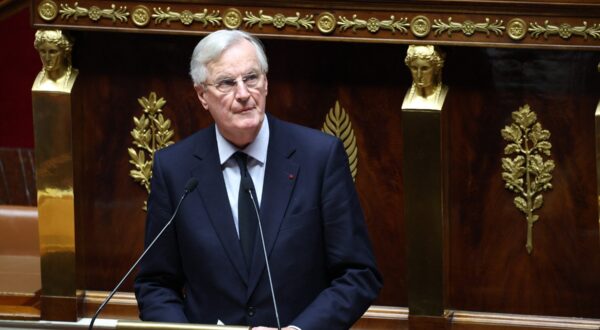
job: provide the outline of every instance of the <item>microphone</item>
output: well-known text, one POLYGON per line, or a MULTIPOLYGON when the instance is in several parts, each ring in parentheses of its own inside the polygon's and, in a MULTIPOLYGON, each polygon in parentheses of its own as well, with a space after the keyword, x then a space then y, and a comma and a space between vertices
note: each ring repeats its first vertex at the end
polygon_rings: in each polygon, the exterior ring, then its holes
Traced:
POLYGON ((257 218, 259 231, 260 235, 265 262, 271 294, 273 302, 275 316, 277 324, 277 329, 281 330, 280 322, 276 300, 271 273, 270 270, 269 261, 267 255, 266 247, 262 227, 261 220, 258 209, 257 204, 254 197, 253 190, 251 186, 244 185, 244 189, 249 193, 257 218))
POLYGON ((140 256, 122 278, 116 286, 99 307, 94 315, 91 320, 88 329, 91 330, 96 319, 105 306, 113 296, 134 269, 146 254, 172 222, 177 214, 181 204, 187 195, 191 192, 197 187, 198 183, 197 178, 191 177, 187 182, 185 186, 184 191, 169 221, 165 224, 161 230, 152 241, 144 250, 140 256))

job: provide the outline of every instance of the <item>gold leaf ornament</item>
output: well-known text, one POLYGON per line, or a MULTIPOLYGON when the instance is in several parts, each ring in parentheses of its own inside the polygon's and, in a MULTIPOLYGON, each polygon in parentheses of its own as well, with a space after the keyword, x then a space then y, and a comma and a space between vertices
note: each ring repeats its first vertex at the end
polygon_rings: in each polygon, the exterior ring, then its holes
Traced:
POLYGON ((331 108, 326 117, 325 123, 323 124, 322 131, 331 135, 338 137, 343 143, 348 156, 349 164, 353 179, 354 181, 357 173, 358 161, 358 148, 356 142, 356 138, 348 115, 344 109, 340 106, 339 101, 336 101, 334 108, 331 108))
POLYGON ((174 143, 172 140, 174 132, 171 128, 171 121, 165 118, 162 112, 162 108, 167 102, 162 98, 157 99, 156 92, 151 92, 148 97, 142 97, 138 99, 138 103, 142 106, 144 113, 139 117, 133 117, 134 128, 130 133, 133 139, 133 145, 138 149, 132 148, 127 149, 130 158, 129 162, 134 167, 129 173, 132 178, 146 189, 149 194, 150 190, 150 180, 152 176, 152 165, 154 153, 158 150, 174 143))
POLYGON ((544 159, 544 156, 550 157, 552 144, 548 141, 551 135, 549 131, 542 128, 541 124, 537 120, 537 116, 527 104, 512 113, 513 123, 500 131, 503 139, 509 142, 504 149, 505 155, 514 155, 513 159, 509 157, 502 158, 502 177, 505 182, 505 187, 518 195, 514 199, 515 207, 525 214, 527 226, 527 239, 526 246, 527 252, 531 254, 533 247, 532 232, 534 223, 539 220, 539 216, 532 213, 543 205, 543 197, 541 193, 552 188, 552 177, 551 173, 555 167, 554 161, 550 159, 544 159))

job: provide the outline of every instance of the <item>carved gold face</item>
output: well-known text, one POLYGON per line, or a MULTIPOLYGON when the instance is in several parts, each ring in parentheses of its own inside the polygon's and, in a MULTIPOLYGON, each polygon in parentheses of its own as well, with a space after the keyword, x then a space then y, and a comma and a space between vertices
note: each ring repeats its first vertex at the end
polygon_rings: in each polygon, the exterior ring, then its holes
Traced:
POLYGON ((59 47, 56 43, 46 42, 39 45, 38 50, 43 66, 44 70, 49 73, 54 72, 61 70, 64 66, 65 57, 64 50, 59 47))
POLYGON ((407 64, 411 72, 414 84, 418 87, 423 88, 431 87, 434 83, 434 78, 436 73, 436 69, 433 64, 429 61, 425 59, 419 58, 415 58, 407 64))

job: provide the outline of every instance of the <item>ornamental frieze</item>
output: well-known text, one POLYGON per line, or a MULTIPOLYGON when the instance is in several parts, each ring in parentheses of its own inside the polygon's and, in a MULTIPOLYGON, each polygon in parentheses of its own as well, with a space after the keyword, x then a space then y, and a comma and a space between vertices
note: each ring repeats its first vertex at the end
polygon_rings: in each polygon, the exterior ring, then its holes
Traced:
POLYGON ((435 31, 436 36, 446 32, 450 37, 453 32, 462 32, 465 36, 470 36, 477 32, 481 32, 490 35, 490 32, 493 32, 497 35, 502 35, 504 28, 502 20, 495 20, 494 23, 490 23, 490 18, 485 18, 485 22, 476 23, 470 20, 466 20, 461 23, 452 21, 452 17, 449 17, 446 23, 440 19, 435 19, 432 27, 435 31))
POLYGON ((572 26, 566 22, 559 25, 551 25, 547 19, 542 26, 536 22, 530 23, 530 27, 528 30, 531 34, 532 38, 537 38, 542 34, 546 40, 550 35, 557 35, 564 39, 569 39, 572 35, 581 36, 586 40, 589 36, 595 39, 600 38, 600 24, 594 24, 589 27, 587 22, 583 20, 582 26, 572 26))
POLYGON ((179 4, 156 6, 151 6, 147 3, 132 6, 130 2, 107 2, 101 5, 97 2, 55 2, 55 0, 39 0, 36 9, 37 17, 34 21, 34 26, 41 23, 44 27, 51 24, 82 26, 88 24, 96 26, 112 22, 112 29, 135 27, 139 29, 150 28, 173 31, 189 27, 200 32, 222 28, 233 29, 243 29, 252 33, 278 33, 289 36, 299 33, 303 35, 321 38, 333 37, 342 38, 350 37, 357 41, 382 38, 389 40, 393 38, 402 43, 408 43, 414 40, 425 39, 433 43, 451 41, 454 34, 461 34, 461 42, 478 42, 483 37, 489 43, 517 45, 522 44, 528 45, 546 43, 563 45, 567 42, 577 45, 600 41, 600 22, 587 20, 576 22, 566 20, 561 22, 560 18, 555 17, 551 20, 543 17, 511 17, 507 14, 497 15, 476 14, 461 16, 460 20, 439 13, 433 14, 426 14, 413 11, 409 13, 382 11, 377 13, 346 10, 337 10, 322 11, 308 8, 290 9, 243 7, 203 6, 199 8, 191 4, 179 4))

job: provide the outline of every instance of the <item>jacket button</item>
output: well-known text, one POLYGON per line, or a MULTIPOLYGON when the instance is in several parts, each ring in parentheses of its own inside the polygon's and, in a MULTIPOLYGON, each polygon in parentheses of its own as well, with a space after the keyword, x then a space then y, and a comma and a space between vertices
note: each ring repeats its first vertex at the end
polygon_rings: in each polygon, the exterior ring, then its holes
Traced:
POLYGON ((248 307, 247 309, 247 313, 249 317, 253 317, 255 315, 256 311, 255 307, 248 307))

